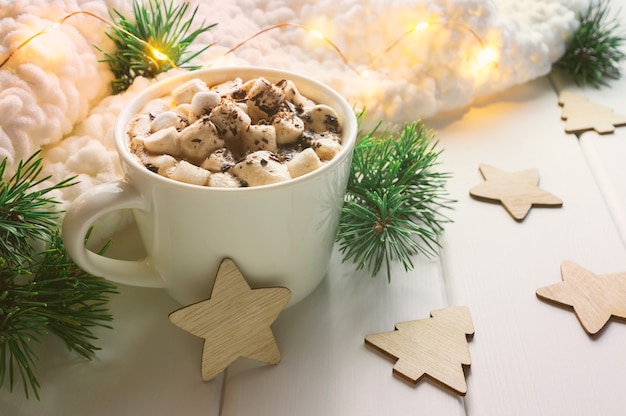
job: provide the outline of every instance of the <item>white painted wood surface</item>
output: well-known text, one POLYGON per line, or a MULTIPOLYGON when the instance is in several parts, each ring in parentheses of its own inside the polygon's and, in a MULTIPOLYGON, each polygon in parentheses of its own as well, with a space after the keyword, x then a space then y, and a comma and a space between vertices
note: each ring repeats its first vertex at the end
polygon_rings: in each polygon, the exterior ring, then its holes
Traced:
MULTIPOLYGON (((428 120, 444 148, 442 169, 454 173, 447 188, 458 201, 442 240, 439 259, 416 258, 416 269, 408 274, 396 266, 390 285, 382 275, 372 280, 334 252, 330 273, 310 297, 283 312, 272 327, 283 358, 278 366, 267 366, 243 359, 236 362, 219 378, 205 384, 200 377, 201 340, 179 330, 168 321, 167 314, 179 307, 161 291, 120 286, 120 295, 113 297, 114 330, 97 330, 102 349, 92 363, 80 359, 51 337, 38 350, 41 359, 38 371, 42 385, 41 401, 22 399, 19 390, 11 395, 4 386, 0 391, 0 415, 225 415, 436 415, 451 416, 626 415, 626 396, 622 391, 626 374, 626 323, 613 320, 596 336, 587 335, 571 309, 556 307, 537 298, 536 289, 560 281, 560 263, 569 259, 598 274, 626 271, 626 127, 617 128, 614 135, 583 134, 580 139, 564 132, 557 92, 566 87, 626 115, 626 78, 601 89, 577 88, 557 77, 546 77, 511 89, 464 110, 428 120), (427 318, 432 309, 466 305, 470 310, 476 334, 469 343, 472 364, 467 373, 468 394, 461 398, 424 379, 415 386, 392 374, 393 362, 364 344, 366 334, 390 331, 396 322, 427 318), (538 168, 540 176, 539 186, 564 200, 562 209, 533 208, 523 222, 515 222, 501 205, 472 200, 468 190, 483 180, 478 169, 480 162, 511 170, 538 168)), ((626 9, 626 0, 611 2, 626 9)))
MULTIPOLYGON (((612 135, 599 135, 592 132, 584 133, 580 139, 580 143, 598 186, 601 191, 614 222, 621 236, 623 242, 626 246, 626 128, 620 128, 612 135)), ((622 111, 626 114, 626 104, 621 104, 622 111)), ((621 93, 626 94, 626 86, 621 93)))
POLYGON ((622 352, 626 337, 626 325, 611 322, 600 336, 591 339, 584 331, 572 311, 555 307, 538 299, 535 294, 537 288, 560 281, 560 265, 563 260, 572 260, 598 273, 626 270, 626 252, 576 137, 564 133, 556 95, 547 79, 541 79, 528 85, 508 91, 504 96, 474 107, 464 115, 463 122, 449 124, 440 128, 446 165, 455 169, 450 189, 459 200, 454 223, 446 229, 441 259, 450 304, 467 304, 471 310, 476 331, 472 347, 472 373, 468 380, 468 393, 465 399, 468 415, 554 415, 622 414, 626 406, 619 381, 626 370, 626 355, 622 352), (490 206, 465 197, 466 189, 481 180, 477 167, 480 161, 517 170, 535 166, 541 173, 540 186, 564 200, 561 209, 534 208, 522 223, 515 223, 499 204, 490 206), (481 140, 468 136, 467 131, 481 131, 481 140))

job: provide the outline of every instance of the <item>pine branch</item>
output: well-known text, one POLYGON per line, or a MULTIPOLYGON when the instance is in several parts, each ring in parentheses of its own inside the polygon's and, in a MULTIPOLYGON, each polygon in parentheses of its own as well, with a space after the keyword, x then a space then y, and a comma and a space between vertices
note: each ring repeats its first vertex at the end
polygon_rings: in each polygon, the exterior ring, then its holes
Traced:
POLYGON ((355 147, 346 197, 343 205, 337 240, 345 261, 352 260, 357 264, 357 269, 366 268, 372 277, 376 276, 384 265, 389 282, 391 262, 398 259, 407 271, 413 268, 412 256, 419 253, 428 256, 435 255, 439 246, 437 237, 443 230, 443 224, 450 221, 441 211, 449 208, 454 201, 446 198, 445 184, 450 174, 435 171, 441 151, 436 151, 432 132, 426 129, 420 121, 405 125, 396 137, 387 130, 379 133, 380 124, 362 138, 355 147))
POLYGON ((191 30, 198 8, 197 6, 187 19, 188 1, 174 7, 174 1, 156 0, 148 0, 146 4, 141 3, 137 0, 133 0, 134 23, 114 8, 109 15, 116 25, 107 35, 113 42, 116 49, 112 52, 106 52, 99 49, 105 56, 102 62, 107 62, 114 76, 112 87, 114 94, 125 91, 132 83, 136 77, 154 78, 155 76, 172 68, 172 62, 179 68, 191 70, 199 69, 199 66, 187 65, 199 55, 208 49, 211 45, 207 45, 194 53, 188 49, 198 36, 216 26, 216 24, 205 25, 204 20, 198 29, 191 30), (150 46, 165 55, 168 59, 160 59, 144 44, 136 39, 147 42, 150 46))
MULTIPOLYGON (((48 196, 49 192, 72 185, 73 177, 51 186, 38 189, 49 177, 40 179, 42 160, 37 152, 27 160, 19 164, 14 175, 0 184, 0 230, 2 241, 0 245, 0 387, 7 379, 11 392, 17 380, 21 380, 25 395, 28 399, 31 390, 38 399, 39 386, 35 373, 38 358, 32 348, 33 343, 40 343, 47 333, 54 333, 72 350, 89 359, 97 349, 91 342, 96 339, 90 328, 97 326, 107 327, 112 318, 106 309, 107 295, 115 293, 115 285, 83 272, 69 258, 64 248, 58 229, 58 211, 54 208, 59 202, 48 196), (44 250, 38 250, 36 246, 43 246, 44 250)), ((3 178, 7 160, 0 164, 0 173, 3 178)))
MULTIPOLYGON (((39 179, 42 169, 42 161, 39 157, 40 152, 37 152, 25 161, 20 161, 14 175, 7 180, 0 183, 0 256, 15 266, 30 261, 30 257, 23 257, 30 253, 32 240, 46 240, 50 229, 56 226, 59 212, 53 207, 57 202, 46 196, 51 190, 72 186, 72 177, 53 186, 37 190, 39 185, 50 178, 49 176, 39 179)), ((7 158, 0 163, 0 178, 4 178, 6 170, 7 158)))
POLYGON ((579 28, 567 43, 565 54, 555 63, 556 67, 562 69, 573 78, 576 83, 582 86, 589 84, 596 87, 606 83, 605 78, 619 78, 621 74, 620 64, 626 57, 620 48, 626 39, 617 19, 611 16, 607 0, 600 0, 597 4, 591 3, 585 13, 578 14, 579 28))

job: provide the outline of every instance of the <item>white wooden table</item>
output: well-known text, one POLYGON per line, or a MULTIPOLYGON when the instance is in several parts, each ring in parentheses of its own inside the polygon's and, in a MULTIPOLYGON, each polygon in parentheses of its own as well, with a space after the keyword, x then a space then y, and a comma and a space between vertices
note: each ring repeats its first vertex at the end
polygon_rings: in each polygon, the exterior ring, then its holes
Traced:
MULTIPOLYGON (((625 115, 626 78, 601 89, 577 88, 560 79, 544 77, 474 104, 471 108, 428 120, 426 124, 435 131, 443 149, 441 169, 454 174, 447 187, 456 203, 441 243, 440 257, 433 259, 416 258, 416 269, 408 273, 395 265, 391 285, 382 274, 373 280, 350 264, 342 264, 340 254, 334 253, 330 272, 311 296, 282 313, 272 327, 282 354, 281 364, 267 367, 241 358, 217 379, 203 383, 200 377, 201 341, 173 326, 166 316, 178 306, 161 291, 120 286, 120 294, 113 297, 114 330, 98 329, 100 351, 93 362, 80 359, 51 336, 37 349, 41 359, 37 371, 42 386, 41 401, 22 399, 20 388, 11 395, 4 386, 0 391, 0 415, 276 415, 496 415, 626 415, 626 324, 612 319, 599 336, 587 336, 571 309, 556 307, 535 297, 537 288, 560 282, 560 262, 569 259, 598 274, 626 271, 626 126, 609 136, 586 132, 580 138, 565 133, 557 98, 560 89, 568 88, 625 115), (425 378, 414 386, 392 374, 393 362, 364 344, 366 334, 392 330, 396 322, 427 318, 433 309, 462 305, 469 306, 476 332, 469 345, 473 363, 466 373, 468 395, 458 397, 425 378), (538 168, 541 187, 564 200, 563 208, 533 208, 523 223, 515 222, 501 205, 476 201, 469 196, 469 189, 483 180, 477 167, 484 162, 509 171, 538 168)), ((132 244, 135 235, 129 229, 126 242, 132 244)))

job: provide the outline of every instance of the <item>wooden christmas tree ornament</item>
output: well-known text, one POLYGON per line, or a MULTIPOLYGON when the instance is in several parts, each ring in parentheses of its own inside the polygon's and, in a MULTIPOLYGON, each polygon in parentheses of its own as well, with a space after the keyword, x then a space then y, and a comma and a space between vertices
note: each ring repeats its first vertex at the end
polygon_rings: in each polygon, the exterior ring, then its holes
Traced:
POLYGON ((626 272, 600 275, 596 275, 573 262, 565 261, 561 266, 562 282, 538 289, 536 295, 541 299, 563 305, 573 307, 575 313, 586 332, 591 335, 598 333, 607 323, 611 316, 626 319, 626 272))
POLYGON ((500 202, 515 220, 521 221, 525 218, 532 207, 562 207, 562 200, 538 187, 539 177, 538 169, 530 169, 511 173, 485 164, 480 164, 479 169, 485 181, 470 190, 470 195, 475 198, 491 202, 500 202))
POLYGON ((466 395, 467 389, 463 366, 469 366, 471 361, 467 338, 475 333, 468 307, 452 307, 431 312, 431 318, 427 319, 397 323, 394 331, 366 335, 365 340, 366 344, 397 360, 393 368, 393 372, 407 380, 416 383, 425 375, 461 395, 466 395))
POLYGON ((287 304, 291 296, 289 289, 282 287, 251 289, 233 261, 224 258, 217 273, 210 299, 187 306, 171 313, 169 318, 175 325, 192 334, 204 339, 202 358, 202 379, 206 381, 211 380, 239 357, 244 357, 268 364, 277 364, 280 360, 280 353, 270 326, 287 304))
POLYGON ((559 103, 563 108, 561 118, 566 121, 565 126, 565 132, 570 133, 579 134, 585 131, 594 130, 600 134, 606 134, 613 133, 616 127, 626 125, 626 116, 614 113, 610 108, 589 102, 586 98, 569 91, 562 91, 559 97, 559 103))

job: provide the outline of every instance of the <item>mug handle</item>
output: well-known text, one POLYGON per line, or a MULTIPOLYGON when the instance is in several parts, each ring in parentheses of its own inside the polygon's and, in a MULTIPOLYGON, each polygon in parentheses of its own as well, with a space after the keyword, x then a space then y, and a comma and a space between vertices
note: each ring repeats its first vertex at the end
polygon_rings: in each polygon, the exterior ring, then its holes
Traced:
POLYGON ((76 264, 90 274, 103 277, 113 282, 130 285, 144 287, 160 288, 164 287, 164 281, 146 258, 141 260, 121 260, 109 258, 95 253, 87 249, 85 245, 85 239, 93 223, 99 218, 108 213, 121 209, 148 209, 145 199, 132 185, 125 181, 120 181, 96 186, 83 193, 76 198, 66 212, 62 226, 62 239, 70 257, 76 264))

